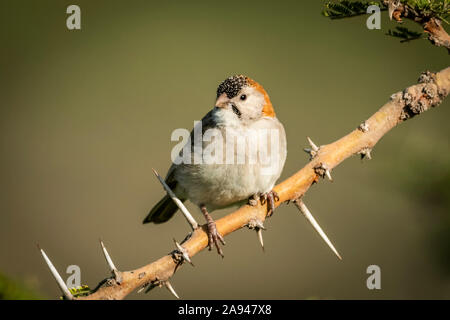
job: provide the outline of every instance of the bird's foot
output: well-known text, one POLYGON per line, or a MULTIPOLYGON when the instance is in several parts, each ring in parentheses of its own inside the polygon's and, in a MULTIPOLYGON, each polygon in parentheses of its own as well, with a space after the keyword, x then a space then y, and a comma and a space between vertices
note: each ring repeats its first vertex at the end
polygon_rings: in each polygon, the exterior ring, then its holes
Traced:
POLYGON ((216 224, 210 215, 207 211, 205 206, 201 206, 201 210, 205 217, 207 223, 207 227, 208 243, 209 250, 212 250, 212 247, 215 246, 219 255, 223 258, 224 256, 223 252, 220 246, 219 242, 223 244, 222 245, 226 244, 223 237, 218 231, 216 225, 216 224))
POLYGON ((270 190, 272 191, 262 194, 261 194, 260 198, 261 204, 265 204, 267 202, 268 209, 267 216, 268 217, 270 217, 273 213, 275 209, 275 202, 280 200, 279 196, 274 190, 270 190))

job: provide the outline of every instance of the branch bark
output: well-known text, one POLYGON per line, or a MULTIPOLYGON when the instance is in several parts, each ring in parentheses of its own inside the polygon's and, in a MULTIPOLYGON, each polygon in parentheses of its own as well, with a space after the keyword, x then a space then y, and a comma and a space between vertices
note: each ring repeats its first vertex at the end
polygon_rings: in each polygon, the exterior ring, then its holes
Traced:
MULTIPOLYGON (((277 206, 286 201, 299 199, 304 195, 312 184, 319 181, 319 177, 324 177, 326 169, 330 171, 346 159, 355 154, 361 154, 361 156, 369 156, 371 150, 380 139, 390 130, 397 125, 439 104, 450 93, 450 67, 437 73, 425 72, 421 74, 418 84, 414 85, 392 95, 389 101, 374 114, 357 128, 342 138, 330 144, 321 146, 314 154, 308 164, 289 178, 277 185, 274 189, 278 194, 280 199, 274 204, 277 206)), ((116 281, 114 276, 103 280, 95 291, 87 296, 81 297, 77 299, 122 299, 136 289, 147 285, 156 286, 161 286, 167 283, 181 265, 182 260, 178 251, 174 251, 169 254, 143 267, 131 271, 119 272, 121 281, 116 281)), ((265 221, 267 208, 258 202, 257 206, 244 206, 232 213, 216 221, 218 231, 224 236, 246 226, 254 220, 265 221)), ((205 226, 194 231, 189 238, 182 243, 186 253, 191 257, 206 248, 208 243, 205 226)))

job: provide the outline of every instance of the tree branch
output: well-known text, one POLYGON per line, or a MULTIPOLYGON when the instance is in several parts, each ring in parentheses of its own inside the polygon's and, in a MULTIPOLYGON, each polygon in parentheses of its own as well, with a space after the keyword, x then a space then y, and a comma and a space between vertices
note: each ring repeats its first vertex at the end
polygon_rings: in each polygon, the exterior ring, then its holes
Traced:
POLYGON ((442 22, 440 20, 432 18, 428 22, 424 23, 423 27, 425 32, 428 33, 428 38, 433 45, 446 47, 450 54, 450 36, 442 26, 442 22))
MULTIPOLYGON (((443 27, 441 19, 435 14, 426 10, 421 10, 414 8, 406 2, 403 3, 397 0, 383 0, 384 5, 389 8, 389 16, 391 20, 393 19, 398 22, 402 22, 402 17, 409 19, 421 25, 425 33, 428 33, 428 39, 434 46, 441 46, 447 49, 450 54, 450 36, 443 27)), ((448 7, 446 11, 448 15, 448 7)))
MULTIPOLYGON (((306 166, 286 180, 277 185, 274 189, 279 194, 279 200, 274 204, 278 206, 285 201, 295 201, 303 196, 314 182, 318 182, 320 177, 325 177, 335 167, 354 154, 370 157, 370 151, 380 139, 384 135, 395 126, 439 104, 450 93, 450 67, 436 73, 426 72, 421 74, 418 84, 414 85, 392 95, 390 100, 373 115, 349 134, 330 144, 314 148, 310 154, 312 159, 306 166)), ((113 277, 102 280, 95 290, 87 296, 76 297, 75 299, 122 299, 132 292, 140 287, 152 288, 156 286, 165 286, 175 292, 168 281, 187 258, 193 256, 207 247, 208 242, 205 225, 195 231, 180 245, 176 245, 178 249, 154 262, 132 271, 123 272, 117 271, 113 277)), ((236 211, 216 221, 218 231, 225 236, 243 227, 253 225, 255 220, 262 224, 266 217, 267 208, 259 203, 255 206, 245 205, 236 211)))
MULTIPOLYGON (((433 1, 426 2, 403 0, 383 0, 379 2, 369 1, 358 1, 340 0, 338 1, 329 1, 324 4, 325 8, 322 12, 323 15, 332 19, 344 19, 367 14, 366 9, 372 5, 377 5, 381 11, 388 10, 390 20, 394 20, 400 23, 403 22, 402 17, 409 19, 421 25, 424 33, 428 34, 428 39, 434 46, 441 46, 446 48, 450 54, 450 36, 442 26, 442 21, 446 21, 444 18, 450 14, 449 4, 445 2, 433 1)), ((397 31, 388 31, 387 35, 403 38, 402 43, 421 38, 416 32, 410 31, 404 27, 397 27, 397 31)))

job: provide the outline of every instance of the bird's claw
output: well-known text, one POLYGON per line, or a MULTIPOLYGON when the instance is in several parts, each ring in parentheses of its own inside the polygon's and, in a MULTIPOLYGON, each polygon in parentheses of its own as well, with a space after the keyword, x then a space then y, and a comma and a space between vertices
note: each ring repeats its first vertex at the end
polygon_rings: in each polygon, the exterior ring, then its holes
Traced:
POLYGON ((217 250, 218 254, 222 256, 223 259, 224 255, 219 243, 219 241, 224 245, 226 244, 222 235, 217 230, 215 222, 208 222, 207 225, 208 243, 208 247, 211 252, 213 246, 215 246, 217 250))
POLYGON ((262 193, 260 196, 260 201, 263 206, 267 201, 267 195, 269 194, 265 193, 262 193))
POLYGON ((270 217, 273 213, 275 209, 275 202, 279 201, 280 200, 279 196, 276 191, 271 190, 270 192, 262 194, 260 198, 261 203, 264 204, 267 202, 268 208, 267 217, 270 217))

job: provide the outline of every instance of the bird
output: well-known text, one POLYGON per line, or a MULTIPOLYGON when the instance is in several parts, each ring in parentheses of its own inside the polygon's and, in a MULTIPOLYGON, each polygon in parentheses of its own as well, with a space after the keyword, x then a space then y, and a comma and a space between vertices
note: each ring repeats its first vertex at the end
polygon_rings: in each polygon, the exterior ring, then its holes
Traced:
MULTIPOLYGON (((263 86, 245 75, 232 75, 218 85, 214 107, 197 124, 201 126, 202 139, 199 143, 195 137, 195 125, 188 140, 169 169, 164 181, 182 202, 188 200, 199 207, 207 223, 208 245, 210 251, 214 245, 219 255, 224 256, 219 243, 226 245, 223 237, 217 230, 215 222, 209 213, 215 210, 243 204, 257 205, 258 198, 264 205, 267 201, 267 216, 271 216, 275 208, 274 204, 279 198, 273 187, 280 176, 286 160, 287 152, 286 134, 283 125, 277 118, 269 96, 263 86), (194 161, 195 157, 205 160, 205 150, 213 150, 216 162, 194 161), (196 147, 196 140, 201 148, 196 147), (209 138, 205 139, 207 133, 209 133, 209 138), (179 161, 185 158, 189 161, 179 161)), ((167 194, 151 209, 143 222, 159 224, 167 221, 174 215, 178 208, 174 201, 167 194)))

